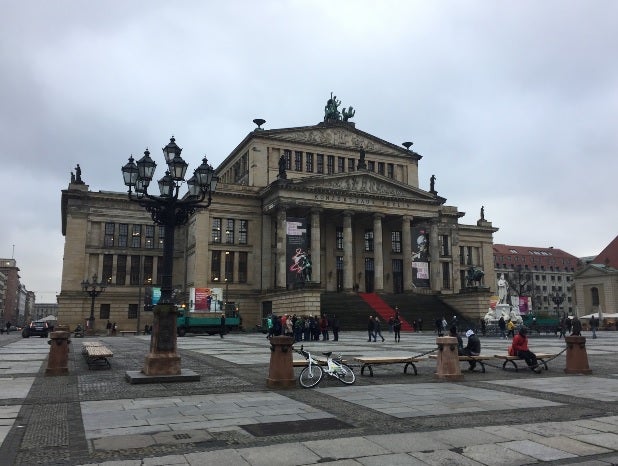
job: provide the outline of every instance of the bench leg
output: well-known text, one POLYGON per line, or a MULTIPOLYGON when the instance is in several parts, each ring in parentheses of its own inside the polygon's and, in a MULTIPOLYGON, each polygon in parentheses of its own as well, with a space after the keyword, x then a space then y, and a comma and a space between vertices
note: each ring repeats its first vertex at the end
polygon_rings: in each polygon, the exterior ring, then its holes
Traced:
POLYGON ((506 367, 507 363, 511 363, 513 366, 515 371, 518 372, 518 367, 514 360, 508 360, 507 358, 503 364, 503 370, 506 370, 506 367))
POLYGON ((364 375, 364 371, 366 367, 369 371, 370 378, 371 377, 373 377, 373 372, 372 367, 370 364, 364 363, 361 367, 361 375, 364 375))
POLYGON ((542 365, 547 372, 548 368, 548 367, 544 359, 538 359, 537 357, 537 365, 542 365))
POLYGON ((480 363, 481 368, 481 372, 484 373, 486 372, 485 366, 484 362, 479 360, 480 361, 476 361, 479 365, 480 363))
POLYGON ((410 362, 409 362, 405 364, 404 369, 404 373, 407 373, 407 370, 408 366, 412 366, 412 367, 414 371, 414 375, 418 375, 417 369, 414 363, 410 362))

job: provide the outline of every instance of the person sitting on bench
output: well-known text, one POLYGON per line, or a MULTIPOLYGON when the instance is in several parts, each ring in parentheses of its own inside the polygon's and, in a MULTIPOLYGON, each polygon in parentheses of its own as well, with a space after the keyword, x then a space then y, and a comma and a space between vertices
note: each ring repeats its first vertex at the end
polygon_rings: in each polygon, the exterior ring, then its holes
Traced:
MULTIPOLYGON (((479 356, 481 351, 481 344, 480 340, 473 330, 469 329, 466 333, 467 341, 467 346, 463 350, 463 355, 468 356, 479 356)), ((469 364, 469 371, 474 371, 476 365, 476 361, 470 359, 469 364)))
POLYGON ((517 356, 521 359, 524 359, 530 369, 537 373, 541 373, 541 368, 538 364, 536 355, 528 349, 527 331, 526 327, 521 327, 517 335, 513 338, 511 347, 509 349, 509 355, 517 356))

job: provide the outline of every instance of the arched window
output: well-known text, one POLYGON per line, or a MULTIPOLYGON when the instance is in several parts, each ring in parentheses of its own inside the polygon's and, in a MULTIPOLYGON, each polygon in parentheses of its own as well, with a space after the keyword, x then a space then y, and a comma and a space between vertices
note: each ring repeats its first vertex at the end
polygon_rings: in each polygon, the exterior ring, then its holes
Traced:
POLYGON ((600 302, 599 299, 599 295, 598 288, 594 287, 590 289, 592 290, 591 291, 592 305, 595 306, 599 306, 600 302))

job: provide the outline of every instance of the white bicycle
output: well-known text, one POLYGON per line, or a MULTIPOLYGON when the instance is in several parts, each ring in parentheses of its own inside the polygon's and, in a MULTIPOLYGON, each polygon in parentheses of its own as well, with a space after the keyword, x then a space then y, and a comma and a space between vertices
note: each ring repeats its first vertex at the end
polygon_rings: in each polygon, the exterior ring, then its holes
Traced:
POLYGON ((341 361, 340 355, 336 358, 332 358, 332 352, 321 353, 327 357, 326 363, 326 367, 323 369, 321 363, 313 357, 310 352, 304 350, 302 346, 297 352, 306 358, 308 362, 307 366, 303 368, 299 376, 299 383, 304 388, 310 388, 319 384, 323 378, 324 374, 337 379, 344 384, 353 384, 355 381, 355 375, 352 369, 341 361))

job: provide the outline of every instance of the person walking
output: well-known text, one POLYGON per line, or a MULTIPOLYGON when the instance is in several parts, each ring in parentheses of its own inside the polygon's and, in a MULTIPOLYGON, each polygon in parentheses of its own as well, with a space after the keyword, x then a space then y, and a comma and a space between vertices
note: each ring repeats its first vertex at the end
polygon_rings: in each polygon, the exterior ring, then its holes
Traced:
POLYGON ((375 323, 373 318, 370 314, 367 326, 368 336, 368 342, 375 341, 375 335, 374 331, 375 327, 375 323))
POLYGON ((107 335, 107 336, 111 336, 112 334, 112 325, 111 321, 108 320, 106 325, 107 335))
POLYGON ((401 328, 402 324, 398 313, 394 316, 393 329, 395 338, 395 342, 400 342, 400 336, 401 328))
POLYGON ((332 320, 332 321, 333 341, 338 341, 338 339, 340 327, 339 319, 334 314, 332 320))
POLYGON ((443 336, 442 319, 438 318, 437 318, 435 322, 435 332, 437 332, 438 336, 439 337, 443 336))
POLYGON ((514 333, 515 329, 515 325, 514 323, 510 318, 507 324, 507 328, 508 332, 507 333, 507 337, 512 338, 516 335, 514 333))
POLYGON ((221 316, 220 321, 220 338, 223 339, 226 331, 226 320, 224 312, 221 316))
POLYGON ((498 322, 498 325, 500 333, 500 338, 505 339, 506 339, 506 335, 505 332, 506 328, 506 324, 505 320, 503 316, 501 316, 498 322))
POLYGON ((385 340, 383 336, 382 337, 381 328, 381 324, 379 319, 378 316, 375 316, 374 333, 374 342, 376 341, 378 334, 384 343, 385 340))
POLYGON ((417 319, 418 330, 421 334, 422 332, 423 319, 420 316, 418 320, 417 319))
POLYGON ((598 328, 599 323, 599 319, 592 315, 590 319, 590 325, 592 332, 592 338, 595 339, 597 338, 596 332, 598 328))

